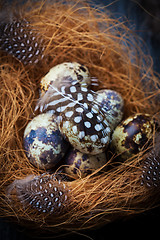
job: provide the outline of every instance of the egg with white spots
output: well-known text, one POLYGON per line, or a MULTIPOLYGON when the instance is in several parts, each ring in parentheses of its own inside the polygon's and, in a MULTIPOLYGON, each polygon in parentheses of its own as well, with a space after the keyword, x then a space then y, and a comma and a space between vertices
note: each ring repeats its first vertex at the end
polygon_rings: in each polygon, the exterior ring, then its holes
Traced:
POLYGON ((52 168, 62 159, 68 148, 69 144, 65 141, 58 128, 57 123, 54 117, 51 113, 45 113, 37 116, 30 121, 25 129, 24 134, 24 148, 27 156, 31 163, 35 166, 41 169, 48 169, 52 168))
POLYGON ((122 119, 123 115, 124 103, 122 96, 117 92, 113 90, 108 89, 104 89, 96 92, 97 93, 97 97, 96 100, 99 104, 100 109, 104 111, 105 115, 106 118, 109 124, 111 129, 113 130, 118 124, 122 119))
POLYGON ((107 161, 105 152, 97 155, 91 155, 83 153, 82 153, 76 149, 71 149, 67 154, 65 157, 65 160, 64 165, 65 163, 64 171, 70 176, 76 179, 80 177, 82 177, 82 178, 87 176, 94 172, 96 170, 104 166, 106 163, 107 161))
POLYGON ((114 131, 112 136, 111 147, 113 153, 119 154, 122 159, 126 159, 133 156, 138 153, 145 147, 147 147, 147 143, 152 139, 154 126, 154 121, 152 117, 148 114, 144 114, 138 113, 140 114, 136 114, 133 116, 129 117, 118 125, 114 131))
MULTIPOLYGON (((53 86, 58 87, 61 85, 70 86, 76 84, 77 82, 83 84, 83 83, 89 85, 91 82, 90 74, 87 67, 83 65, 76 62, 66 62, 59 64, 50 69, 50 70, 41 80, 40 87, 42 96, 46 91, 47 91, 51 83, 53 86)), ((72 89, 74 93, 74 86, 72 89)))

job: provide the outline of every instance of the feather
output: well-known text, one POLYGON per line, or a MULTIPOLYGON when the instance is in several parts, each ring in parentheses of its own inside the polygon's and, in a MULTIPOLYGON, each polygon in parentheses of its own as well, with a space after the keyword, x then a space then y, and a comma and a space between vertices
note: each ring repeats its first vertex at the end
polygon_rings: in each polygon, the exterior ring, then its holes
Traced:
POLYGON ((0 21, 1 19, 0 28, 0 49, 16 58, 17 59, 25 65, 34 64, 38 63, 44 56, 45 45, 43 39, 37 31, 31 27, 30 22, 23 18, 18 14, 14 14, 11 10, 11 12, 7 18, 3 17, 5 16, 5 12, 4 11, 0 13, 0 21))
POLYGON ((58 118, 58 123, 62 133, 63 133, 63 126, 69 121, 73 122, 73 127, 79 134, 80 139, 82 139, 86 136, 90 136, 93 142, 97 141, 98 139, 104 144, 108 143, 111 130, 108 122, 105 118, 105 114, 103 110, 99 107, 100 105, 100 100, 102 100, 102 96, 98 97, 96 93, 92 90, 85 84, 80 84, 78 83, 70 86, 60 85, 59 87, 55 87, 52 83, 49 87, 47 92, 40 99, 37 104, 35 110, 40 109, 40 112, 48 111, 52 111, 58 118))
POLYGON ((94 86, 98 87, 99 85, 99 80, 95 77, 91 77, 91 86, 94 86))
POLYGON ((143 163, 142 170, 141 180, 141 184, 147 186, 145 187, 154 188, 154 189, 157 188, 159 189, 160 185, 160 136, 156 135, 155 142, 155 144, 147 155, 146 158, 143 163))
POLYGON ((66 209, 68 202, 69 204, 69 192, 70 192, 65 183, 61 182, 61 180, 56 178, 54 174, 51 175, 47 174, 40 174, 42 175, 35 176, 31 175, 26 177, 26 178, 20 180, 16 180, 10 185, 9 186, 7 190, 7 196, 10 201, 12 200, 12 194, 11 194, 14 188, 16 191, 16 195, 23 207, 26 208, 30 207, 35 209, 35 210, 43 213, 54 214, 62 213, 64 209, 65 207, 66 209))

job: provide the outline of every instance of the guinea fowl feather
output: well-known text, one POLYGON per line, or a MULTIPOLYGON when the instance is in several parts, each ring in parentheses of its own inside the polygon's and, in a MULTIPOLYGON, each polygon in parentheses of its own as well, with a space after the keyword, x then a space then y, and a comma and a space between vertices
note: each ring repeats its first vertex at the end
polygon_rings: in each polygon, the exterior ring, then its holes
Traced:
POLYGON ((44 57, 45 44, 43 39, 37 30, 32 28, 29 21, 18 14, 16 12, 16 14, 11 11, 9 12, 2 11, 0 14, 0 50, 1 50, 12 56, 21 62, 25 65, 36 64, 44 57), (9 17, 4 17, 7 16, 9 17))
MULTIPOLYGON (((73 121, 77 129, 81 132, 81 131, 85 133, 82 137, 83 139, 86 135, 90 135, 94 142, 98 138, 103 140, 101 141, 108 141, 108 136, 111 132, 108 121, 106 121, 104 111, 99 106, 99 104, 102 100, 102 96, 97 95, 97 93, 92 90, 85 84, 79 84, 78 81, 75 85, 67 86, 61 84, 60 86, 56 87, 52 84, 51 84, 46 92, 38 102, 35 110, 40 109, 40 112, 50 111, 56 115, 60 121, 60 125, 62 121, 64 122, 69 120, 73 121)), ((64 82, 61 79, 60 82, 64 82)))
POLYGON ((26 177, 26 178, 20 180, 16 180, 8 187, 7 192, 8 199, 9 199, 13 189, 17 190, 16 191, 16 194, 20 202, 23 206, 24 208, 28 207, 32 207, 40 212, 51 214, 57 214, 63 212, 63 208, 68 204, 69 199, 68 195, 70 191, 67 187, 65 183, 62 183, 60 179, 58 180, 53 173, 52 175, 46 174, 40 174, 42 175, 35 176, 31 175, 26 177))

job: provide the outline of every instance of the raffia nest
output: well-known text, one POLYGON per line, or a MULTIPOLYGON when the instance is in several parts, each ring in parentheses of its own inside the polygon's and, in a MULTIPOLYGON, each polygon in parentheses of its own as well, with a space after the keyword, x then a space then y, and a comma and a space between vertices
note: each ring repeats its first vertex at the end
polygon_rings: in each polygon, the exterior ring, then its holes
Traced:
MULTIPOLYGON (((67 211, 62 214, 50 215, 41 214, 28 208, 24 209, 22 205, 15 201, 14 205, 6 200, 6 187, 16 179, 22 179, 31 174, 38 175, 44 172, 36 168, 30 163, 25 154, 23 147, 23 136, 24 130, 27 124, 34 116, 34 108, 38 97, 39 85, 41 79, 49 70, 49 69, 57 64, 68 61, 75 61, 83 64, 87 66, 91 74, 100 80, 100 84, 99 88, 104 88, 116 90, 123 96, 125 103, 125 108, 124 119, 130 115, 136 113, 149 113, 159 122, 159 116, 160 106, 157 102, 160 91, 158 87, 158 79, 153 72, 151 57, 142 52, 142 42, 138 40, 124 22, 113 19, 107 11, 107 9, 102 9, 94 8, 85 2, 81 1, 67 1, 63 3, 59 1, 48 3, 39 2, 37 5, 32 2, 28 2, 21 7, 22 16, 29 20, 36 30, 37 29, 46 41, 45 57, 38 66, 25 67, 10 56, 1 53, 0 62, 0 140, 0 213, 1 217, 13 217, 23 223, 27 223, 29 227, 37 227, 42 229, 46 228, 52 230, 75 230, 103 225, 120 217, 125 217, 139 213, 155 207, 158 203, 154 195, 153 191, 148 190, 145 185, 141 185, 142 164, 145 158, 145 152, 141 152, 133 157, 123 162, 114 157, 114 153, 105 166, 106 171, 101 170, 101 174, 97 174, 98 170, 94 173, 84 178, 64 183, 69 187, 72 198, 67 211)), ((154 144, 155 131, 152 144, 154 144)))

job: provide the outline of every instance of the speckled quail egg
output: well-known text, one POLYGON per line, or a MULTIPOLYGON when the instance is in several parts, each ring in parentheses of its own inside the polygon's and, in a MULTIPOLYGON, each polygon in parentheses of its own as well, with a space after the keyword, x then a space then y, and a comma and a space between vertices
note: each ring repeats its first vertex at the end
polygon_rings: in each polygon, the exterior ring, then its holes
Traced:
POLYGON ((91 155, 82 153, 79 151, 73 148, 72 147, 65 157, 65 166, 64 171, 70 176, 71 176, 76 179, 80 177, 85 177, 92 173, 96 170, 104 166, 106 163, 107 161, 105 152, 97 155, 91 155))
POLYGON ((98 97, 97 98, 96 100, 99 104, 100 109, 104 111, 105 113, 106 118, 110 126, 111 130, 113 130, 118 124, 122 119, 123 115, 124 102, 122 97, 118 92, 108 89, 103 89, 96 92, 98 97))
POLYGON ((37 116, 30 121, 26 127, 24 133, 24 148, 26 152, 26 154, 31 163, 35 166, 41 169, 49 169, 53 167, 62 159, 68 148, 69 144, 65 141, 60 132, 57 126, 57 124, 52 114, 48 113, 44 113, 37 116))
POLYGON ((136 114, 133 116, 129 117, 118 125, 114 131, 112 136, 111 147, 113 153, 120 154, 121 159, 126 159, 133 156, 141 151, 143 148, 152 137, 153 133, 154 124, 154 120, 152 118, 149 114, 144 114, 138 113, 140 114, 136 114))
POLYGON ((68 86, 73 85, 77 82, 82 83, 80 84, 84 83, 88 85, 91 83, 91 80, 89 72, 87 67, 83 65, 76 62, 65 62, 60 64, 59 64, 50 69, 50 70, 41 80, 40 87, 42 96, 46 91, 47 91, 50 84, 54 85, 56 87, 60 85, 63 85, 68 86))

